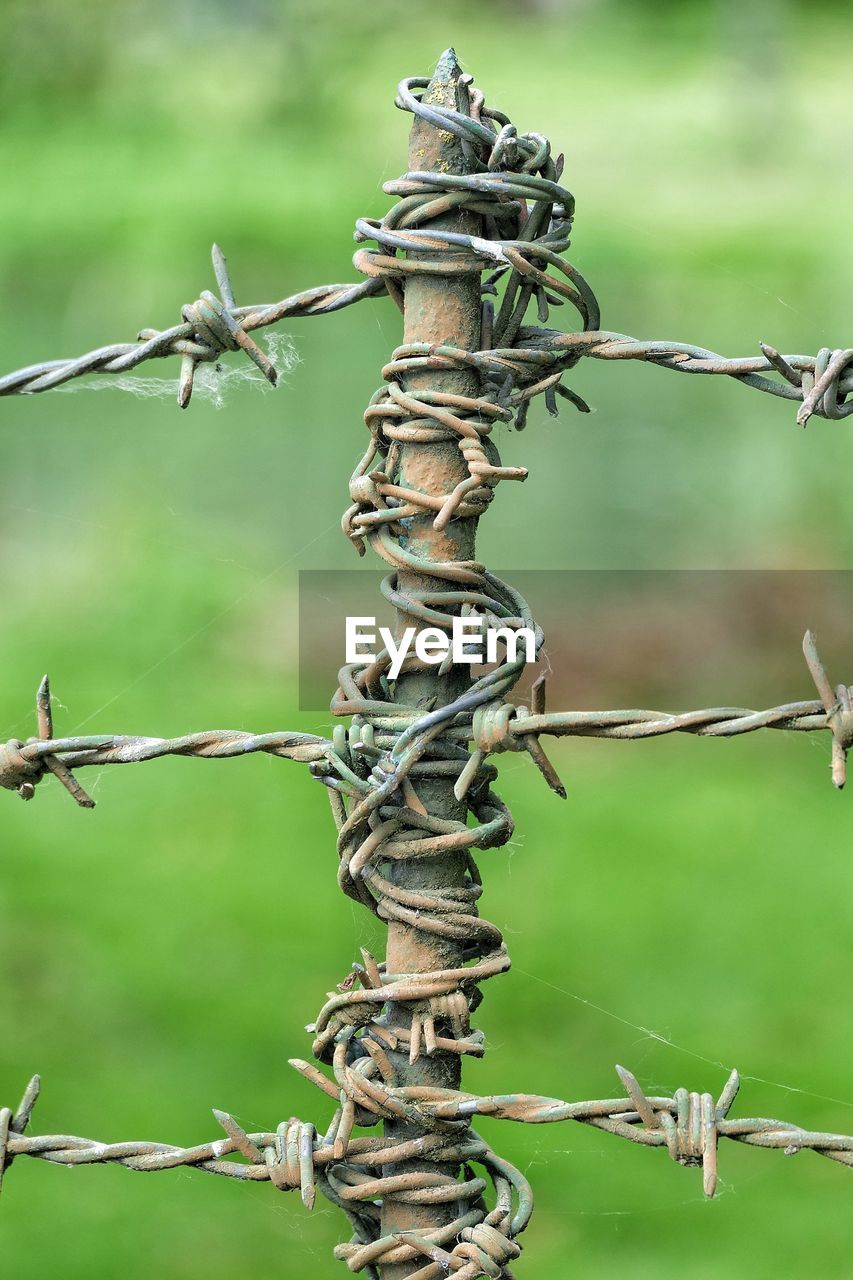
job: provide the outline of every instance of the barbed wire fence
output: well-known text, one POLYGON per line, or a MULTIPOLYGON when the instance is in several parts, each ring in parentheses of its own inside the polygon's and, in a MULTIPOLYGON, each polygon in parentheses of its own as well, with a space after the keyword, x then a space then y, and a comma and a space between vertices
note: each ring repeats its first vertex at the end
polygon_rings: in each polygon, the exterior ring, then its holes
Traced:
MULTIPOLYGON (((0 1108, 0 1177, 19 1155, 65 1164, 117 1163, 142 1172, 184 1166, 299 1191, 309 1209, 318 1190, 348 1216, 354 1233, 335 1255, 372 1278, 508 1277, 533 1206, 530 1183, 471 1127, 475 1116, 534 1124, 573 1120, 643 1145, 664 1147, 679 1164, 702 1167, 704 1194, 715 1194, 719 1138, 853 1164, 853 1137, 809 1131, 773 1118, 731 1118, 740 1078, 733 1072, 718 1098, 679 1088, 672 1097, 648 1097, 629 1070, 616 1068, 626 1096, 577 1103, 526 1094, 479 1096, 461 1088, 461 1059, 484 1054, 483 1033, 470 1025, 484 981, 508 970, 509 958, 500 930, 477 912, 481 883, 473 852, 506 844, 513 830, 510 812, 493 788, 498 772, 490 757, 506 751, 526 751, 556 794, 567 793, 540 740, 545 736, 590 736, 633 740, 675 733, 728 737, 764 729, 831 734, 833 784, 843 788, 853 733, 852 689, 830 681, 809 631, 803 650, 818 697, 758 711, 725 706, 678 714, 639 709, 548 712, 544 675, 533 684, 529 708, 508 700, 525 667, 508 641, 498 663, 479 679, 410 655, 392 680, 389 654, 341 668, 331 710, 346 720, 329 737, 293 732, 206 731, 171 739, 106 734, 55 737, 47 676, 36 694, 37 735, 0 746, 0 785, 30 800, 43 777, 52 773, 81 807, 94 807, 75 771, 177 755, 219 760, 261 752, 305 764, 327 792, 338 835, 339 887, 388 925, 388 951, 382 962, 366 951, 327 1000, 313 1025, 313 1055, 331 1074, 300 1058, 290 1064, 334 1104, 326 1129, 291 1118, 273 1132, 246 1133, 229 1113, 214 1112, 225 1137, 187 1149, 155 1142, 106 1143, 65 1135, 27 1136, 40 1084, 34 1076, 16 1110, 0 1108), (382 1123, 383 1136, 353 1136, 382 1123)), ((181 324, 69 360, 46 361, 0 378, 0 395, 41 393, 88 374, 124 374, 151 359, 180 356, 179 404, 188 405, 197 368, 240 350, 274 383, 276 369, 250 334, 287 318, 327 314, 368 298, 390 296, 402 312, 405 332, 364 415, 370 441, 352 476, 343 529, 361 555, 370 546, 390 567, 381 589, 402 624, 448 632, 458 617, 510 634, 532 628, 538 654, 544 639, 526 600, 475 559, 475 529, 502 480, 524 480, 525 468, 503 465, 490 433, 498 422, 524 428, 529 404, 539 394, 554 414, 560 397, 586 412, 580 393, 561 381, 583 358, 644 360, 680 372, 725 376, 798 403, 797 422, 853 413, 853 348, 786 356, 761 343, 762 356, 728 359, 687 343, 643 341, 601 329, 598 302, 583 276, 561 256, 568 247, 575 201, 560 182, 564 162, 540 133, 522 133, 475 88, 450 49, 431 78, 403 80, 396 105, 414 116, 408 173, 383 188, 398 200, 384 218, 358 220, 354 262, 363 282, 322 286, 273 304, 237 307, 224 255, 212 250, 218 290, 183 308, 181 324), (567 304, 578 313, 581 329, 565 334, 547 326, 550 310, 567 304), (540 323, 524 323, 532 305, 540 323)))

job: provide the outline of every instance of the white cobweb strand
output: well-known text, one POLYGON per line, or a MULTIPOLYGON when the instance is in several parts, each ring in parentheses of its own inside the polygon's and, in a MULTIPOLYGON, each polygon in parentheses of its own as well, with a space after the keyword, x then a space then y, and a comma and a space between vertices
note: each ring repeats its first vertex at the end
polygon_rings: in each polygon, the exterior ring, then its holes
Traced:
MULTIPOLYGON (((196 367, 193 383, 193 400, 203 400, 218 409, 224 407, 231 393, 245 383, 258 384, 263 391, 270 391, 274 389, 258 368, 239 353, 239 361, 230 359, 231 353, 226 353, 217 363, 199 363, 196 367)), ((127 392, 141 399, 158 398, 174 399, 177 393, 177 381, 169 378, 149 377, 132 375, 96 376, 90 379, 67 383, 55 389, 67 393, 96 390, 117 390, 127 392)), ((269 333, 261 342, 277 371, 279 387, 283 379, 301 360, 289 334, 269 333)))

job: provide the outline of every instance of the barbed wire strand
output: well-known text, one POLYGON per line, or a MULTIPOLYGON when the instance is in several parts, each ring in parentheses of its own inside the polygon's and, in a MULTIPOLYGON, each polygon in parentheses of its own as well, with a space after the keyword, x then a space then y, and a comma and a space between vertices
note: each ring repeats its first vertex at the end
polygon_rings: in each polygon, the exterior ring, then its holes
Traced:
MULTIPOLYGON (((527 750, 526 739, 540 734, 632 740, 640 740, 680 732, 702 737, 734 737, 764 729, 800 732, 831 731, 833 740, 833 781, 840 790, 844 785, 846 754, 853 742, 853 718, 847 686, 832 687, 818 654, 814 634, 807 631, 803 646, 822 699, 787 703, 761 711, 735 707, 716 707, 676 714, 646 709, 538 713, 506 703, 513 715, 502 718, 501 732, 473 752, 461 774, 463 783, 481 767, 487 755, 497 750, 527 750)), ((207 759, 229 759, 260 753, 316 766, 335 763, 351 752, 368 752, 367 743, 339 734, 335 738, 295 731, 250 732, 235 730, 208 730, 171 738, 119 735, 83 735, 54 738, 48 676, 43 677, 36 697, 39 735, 26 741, 12 739, 0 746, 0 787, 16 791, 24 800, 32 799, 37 782, 49 771, 60 780, 82 807, 95 807, 69 771, 85 767, 140 763, 171 755, 207 759)), ((445 730, 460 745, 466 745, 474 736, 473 725, 445 730)), ((405 727, 405 708, 398 704, 395 731, 405 727)), ((379 758, 383 735, 373 735, 373 752, 379 758)), ((417 723, 421 716, 419 710, 411 708, 408 723, 417 723)))
MULTIPOLYGON (((673 1159, 685 1166, 702 1166, 704 1195, 712 1198, 717 1186, 717 1141, 723 1138, 792 1155, 807 1150, 848 1166, 853 1165, 853 1137, 804 1129, 788 1122, 766 1117, 730 1118, 729 1114, 740 1087, 739 1072, 732 1071, 719 1097, 678 1089, 673 1096, 647 1096, 631 1072, 616 1066, 628 1097, 572 1102, 542 1096, 517 1094, 482 1096, 431 1089, 394 1089, 378 1084, 378 1096, 361 1102, 378 1117, 396 1103, 408 1108, 431 1133, 404 1145, 374 1138, 354 1138, 347 1144, 346 1164, 361 1170, 403 1163, 410 1150, 437 1163, 448 1160, 451 1148, 459 1145, 458 1122, 464 1122, 468 1159, 476 1161, 482 1139, 466 1128, 474 1116, 532 1124, 572 1121, 593 1126, 637 1144, 666 1148, 673 1159)), ((28 1136, 26 1132, 40 1089, 40 1077, 31 1079, 18 1110, 0 1109, 0 1176, 17 1156, 27 1156, 71 1167, 86 1164, 119 1164, 134 1171, 151 1172, 187 1166, 236 1179, 272 1182, 282 1190, 299 1189, 310 1208, 318 1176, 345 1163, 334 1140, 297 1120, 289 1120, 275 1132, 246 1133, 230 1113, 214 1109, 214 1115, 227 1137, 186 1148, 152 1141, 108 1142, 62 1134, 28 1136), (241 1156, 248 1164, 226 1157, 241 1156)), ((337 1096, 338 1088, 308 1063, 293 1059, 292 1065, 325 1092, 337 1096)))

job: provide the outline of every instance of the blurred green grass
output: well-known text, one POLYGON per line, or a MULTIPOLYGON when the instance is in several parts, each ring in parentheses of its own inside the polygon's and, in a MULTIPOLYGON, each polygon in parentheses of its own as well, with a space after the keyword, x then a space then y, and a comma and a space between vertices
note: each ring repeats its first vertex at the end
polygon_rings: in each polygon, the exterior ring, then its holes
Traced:
MULTIPOLYGON (((323 281, 349 279, 353 218, 386 208, 380 183, 403 170, 407 121, 391 105, 397 78, 425 72, 451 42, 493 102, 567 151, 566 180, 579 199, 572 257, 600 294, 605 327, 746 354, 761 338, 795 352, 848 343, 851 263, 843 248, 853 177, 848 151, 850 13, 840 6, 603 3, 436 6, 418 13, 380 0, 364 13, 338 0, 314 4, 39 3, 7 5, 0 139, 0 274, 4 299, 3 362, 6 368, 132 336, 141 324, 165 325, 210 282, 209 242, 224 244, 240 301, 265 301, 323 281)), ((494 1052, 468 1070, 472 1086, 589 1097, 613 1090, 612 1063, 624 1060, 648 1086, 718 1088, 730 1063, 747 1073, 741 1110, 844 1131, 853 1121, 846 1059, 853 1045, 845 947, 851 922, 847 802, 828 787, 826 742, 772 735, 735 742, 580 743, 554 748, 571 793, 562 807, 522 760, 500 770, 519 833, 508 851, 484 855, 485 912, 505 928, 516 971, 488 988, 480 1019, 494 1052)), ((33 689, 45 667, 52 673, 58 728, 174 734, 198 727, 327 727, 329 718, 296 711, 296 570, 353 563, 337 528, 351 463, 362 443, 361 413, 399 331, 392 307, 381 302, 290 329, 300 360, 274 396, 238 384, 225 411, 95 391, 3 402, 0 719, 7 734, 28 734, 33 689)), ((33 1069, 45 1077, 36 1129, 191 1143, 214 1134, 210 1105, 231 1108, 248 1127, 268 1128, 291 1113, 323 1119, 325 1102, 286 1067, 326 991, 376 930, 337 893, 331 827, 322 796, 301 770, 271 759, 225 764, 173 761, 97 776, 95 815, 79 813, 48 783, 30 807, 7 797, 0 813, 0 1098, 11 1103, 33 1069)), ((502 490, 480 538, 486 560, 507 567, 848 567, 853 539, 844 482, 851 451, 845 425, 818 422, 799 433, 789 406, 727 383, 589 363, 573 382, 597 407, 593 419, 536 417, 503 451, 532 470, 523 490, 502 490)), ((525 1274, 657 1276, 844 1275, 849 1178, 827 1161, 731 1148, 721 1153, 722 1195, 705 1206, 695 1174, 592 1131, 483 1125, 486 1136, 532 1175, 539 1205, 520 1270, 525 1274)), ((20 1280, 161 1274, 186 1280, 262 1267, 283 1275, 338 1275, 329 1250, 344 1228, 331 1210, 307 1219, 293 1199, 184 1172, 143 1179, 119 1169, 63 1170, 19 1160, 8 1175, 0 1223, 3 1272, 20 1280)))

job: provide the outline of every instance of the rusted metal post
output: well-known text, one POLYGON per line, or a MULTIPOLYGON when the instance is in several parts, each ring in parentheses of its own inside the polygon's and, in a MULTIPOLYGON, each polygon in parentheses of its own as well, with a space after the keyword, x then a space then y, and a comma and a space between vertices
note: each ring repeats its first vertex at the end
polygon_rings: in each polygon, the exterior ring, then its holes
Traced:
MULTIPOLYGON (((456 277, 418 272, 407 279, 404 294, 404 342, 451 346, 476 352, 480 346, 481 318, 480 270, 476 269, 456 277)), ((441 500, 468 477, 468 466, 455 440, 400 445, 400 484, 441 500)), ((458 968, 463 962, 463 942, 423 932, 404 922, 391 920, 388 928, 387 971, 396 974, 458 968)), ((441 532, 434 528, 434 514, 422 514, 407 522, 403 550, 419 559, 438 563, 471 561, 474 557, 477 517, 454 520, 441 532)), ((410 133, 409 170, 460 174, 470 172, 460 140, 417 117, 410 133)), ((461 889, 466 883, 467 859, 464 852, 451 852, 441 857, 395 862, 386 872, 393 883, 409 891, 461 889)), ((396 687, 397 700, 429 710, 453 701, 469 685, 468 668, 455 664, 442 676, 436 667, 401 674, 396 687)), ((461 1073, 461 1055, 437 1052, 421 1056, 413 1064, 400 1052, 391 1055, 398 1084, 459 1088, 461 1073)), ((382 1234, 439 1226, 455 1217, 457 1205, 416 1205, 386 1197, 382 1212, 382 1234)), ((466 83, 452 49, 442 55, 423 101, 459 111, 467 106, 466 83)), ((412 391, 432 390, 473 397, 479 390, 475 373, 452 369, 414 372, 408 380, 412 391)), ((464 822, 467 805, 454 797, 452 777, 418 782, 418 796, 431 815, 464 822)), ((477 235, 481 218, 470 213, 451 211, 424 227, 477 235)), ((436 587, 435 579, 413 570, 399 570, 396 583, 403 596, 436 587)), ((401 1280, 423 1267, 423 1258, 380 1268, 384 1280, 401 1280)), ((417 1126, 389 1120, 384 1128, 389 1141, 417 1137, 417 1126)), ((392 1004, 389 1024, 411 1030, 412 1012, 408 1004, 392 1004)), ((407 1161, 406 1171, 435 1171, 437 1165, 407 1161)), ((419 622, 399 609, 398 629, 419 622)), ((455 1176, 457 1168, 442 1170, 455 1176)))

